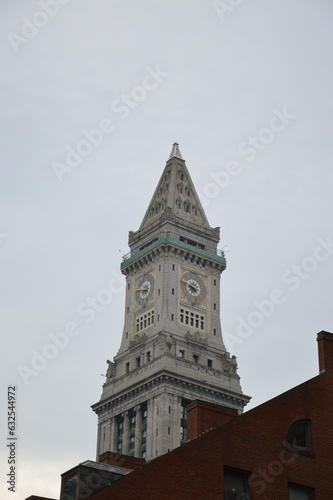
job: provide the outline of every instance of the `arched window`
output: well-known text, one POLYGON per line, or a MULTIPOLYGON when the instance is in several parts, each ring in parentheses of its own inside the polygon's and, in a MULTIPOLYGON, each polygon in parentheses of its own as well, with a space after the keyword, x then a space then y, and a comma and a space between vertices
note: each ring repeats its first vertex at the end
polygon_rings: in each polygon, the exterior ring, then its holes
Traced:
POLYGON ((187 200, 185 203, 184 201, 184 206, 185 212, 189 213, 191 209, 191 206, 189 202, 187 200))
POLYGON ((305 453, 311 453, 311 444, 310 421, 308 420, 299 420, 291 425, 287 433, 286 440, 286 446, 288 450, 292 452, 305 453))

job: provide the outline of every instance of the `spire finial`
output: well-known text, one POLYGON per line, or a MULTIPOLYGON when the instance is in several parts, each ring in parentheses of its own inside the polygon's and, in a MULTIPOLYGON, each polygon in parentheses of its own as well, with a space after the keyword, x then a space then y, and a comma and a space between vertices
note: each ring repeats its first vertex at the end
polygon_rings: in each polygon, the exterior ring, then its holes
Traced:
POLYGON ((171 153, 169 157, 169 160, 174 157, 175 157, 179 158, 183 160, 183 158, 182 156, 179 147, 179 145, 176 141, 173 145, 171 153))

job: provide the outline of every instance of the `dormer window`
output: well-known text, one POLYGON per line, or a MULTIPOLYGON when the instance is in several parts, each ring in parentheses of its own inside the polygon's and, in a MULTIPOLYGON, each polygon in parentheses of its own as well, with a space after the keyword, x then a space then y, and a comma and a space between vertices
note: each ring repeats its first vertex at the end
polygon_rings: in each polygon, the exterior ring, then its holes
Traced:
POLYGON ((185 202, 184 205, 185 212, 189 213, 190 211, 190 204, 189 202, 185 202))

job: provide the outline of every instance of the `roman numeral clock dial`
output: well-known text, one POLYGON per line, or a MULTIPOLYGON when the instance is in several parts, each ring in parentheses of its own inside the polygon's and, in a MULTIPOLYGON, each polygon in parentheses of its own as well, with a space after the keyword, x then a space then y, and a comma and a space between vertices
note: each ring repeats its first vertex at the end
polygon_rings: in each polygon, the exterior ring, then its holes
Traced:
POLYGON ((187 272, 182 275, 180 282, 183 293, 191 303, 198 304, 202 302, 206 297, 206 287, 202 278, 196 274, 191 272, 187 272))

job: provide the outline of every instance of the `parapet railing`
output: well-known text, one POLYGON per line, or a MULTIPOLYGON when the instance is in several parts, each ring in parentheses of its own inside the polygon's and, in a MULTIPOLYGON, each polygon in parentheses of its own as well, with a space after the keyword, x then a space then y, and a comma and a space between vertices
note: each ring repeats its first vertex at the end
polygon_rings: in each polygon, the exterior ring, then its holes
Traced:
POLYGON ((133 255, 131 252, 123 256, 123 261, 121 265, 121 269, 125 267, 154 249, 161 245, 172 245, 189 251, 213 261, 220 263, 226 267, 226 263, 225 254, 223 250, 218 249, 216 255, 200 248, 193 246, 170 237, 166 237, 159 239, 133 255))

